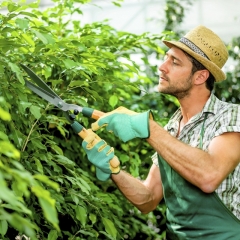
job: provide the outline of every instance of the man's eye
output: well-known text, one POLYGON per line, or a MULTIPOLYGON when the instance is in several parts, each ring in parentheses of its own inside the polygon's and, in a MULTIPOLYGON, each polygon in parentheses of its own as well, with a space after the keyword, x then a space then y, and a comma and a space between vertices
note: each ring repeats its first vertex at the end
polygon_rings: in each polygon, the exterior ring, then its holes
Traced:
POLYGON ((178 64, 176 60, 173 60, 173 64, 175 65, 179 65, 178 64))

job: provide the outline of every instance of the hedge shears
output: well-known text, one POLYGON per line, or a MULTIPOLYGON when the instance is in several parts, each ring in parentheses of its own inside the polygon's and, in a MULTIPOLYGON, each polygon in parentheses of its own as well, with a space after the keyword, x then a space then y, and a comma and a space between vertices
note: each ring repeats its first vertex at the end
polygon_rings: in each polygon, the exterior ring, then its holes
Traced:
MULTIPOLYGON (((100 118, 100 117, 105 113, 91 108, 86 107, 82 107, 74 104, 69 104, 63 101, 46 83, 29 68, 26 66, 22 64, 20 64, 21 66, 35 84, 29 81, 24 77, 25 83, 25 85, 35 93, 41 97, 57 107, 63 111, 65 116, 71 125, 71 126, 76 133, 83 139, 87 136, 88 133, 86 129, 78 122, 74 120, 74 118, 78 113, 82 113, 84 116, 92 118, 96 120, 100 118), (71 114, 70 110, 72 110, 75 114, 71 114)), ((115 155, 114 157, 111 161, 113 165, 116 157, 115 155)))

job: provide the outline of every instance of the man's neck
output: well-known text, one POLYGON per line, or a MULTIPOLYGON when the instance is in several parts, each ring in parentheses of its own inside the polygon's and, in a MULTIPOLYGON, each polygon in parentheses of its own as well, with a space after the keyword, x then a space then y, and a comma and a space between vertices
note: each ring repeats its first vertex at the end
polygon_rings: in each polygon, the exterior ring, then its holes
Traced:
POLYGON ((196 94, 192 93, 188 96, 184 98, 179 100, 182 114, 181 124, 184 125, 194 116, 200 112, 201 112, 204 106, 208 100, 211 94, 211 92, 208 92, 210 91, 199 94, 200 93, 196 94))

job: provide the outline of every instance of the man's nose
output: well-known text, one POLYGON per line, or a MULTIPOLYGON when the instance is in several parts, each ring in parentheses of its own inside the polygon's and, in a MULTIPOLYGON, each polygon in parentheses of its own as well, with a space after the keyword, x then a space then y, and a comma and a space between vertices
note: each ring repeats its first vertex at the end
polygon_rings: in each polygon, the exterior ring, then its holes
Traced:
POLYGON ((167 61, 164 61, 159 65, 158 70, 161 72, 165 72, 166 74, 167 70, 167 61))

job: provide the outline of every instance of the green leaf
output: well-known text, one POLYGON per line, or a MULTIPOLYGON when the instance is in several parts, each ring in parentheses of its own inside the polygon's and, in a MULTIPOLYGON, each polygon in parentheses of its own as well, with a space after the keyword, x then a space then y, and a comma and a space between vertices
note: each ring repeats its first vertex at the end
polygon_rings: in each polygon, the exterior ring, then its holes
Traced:
POLYGON ((9 3, 7 7, 9 12, 12 12, 18 9, 19 7, 20 6, 15 3, 10 3, 10 5, 9 3))
POLYGON ((51 145, 51 149, 53 149, 57 154, 62 155, 63 155, 63 151, 62 150, 59 146, 55 145, 51 145))
POLYGON ((121 63, 128 68, 130 70, 135 73, 138 73, 138 70, 134 67, 126 63, 121 63))
POLYGON ((117 231, 112 221, 106 218, 102 217, 103 223, 105 227, 106 232, 114 238, 116 238, 117 234, 117 231))
POLYGON ((94 100, 98 100, 102 101, 102 97, 99 96, 98 92, 95 91, 88 88, 85 88, 86 91, 89 92, 89 93, 94 100))
POLYGON ((71 167, 75 166, 75 163, 67 158, 67 157, 61 155, 57 155, 56 158, 57 158, 56 161, 57 162, 63 165, 71 167))
POLYGON ((33 31, 38 39, 40 39, 44 44, 48 44, 48 39, 44 36, 45 35, 40 32, 35 30, 34 30, 33 31))
MULTIPOLYGON (((66 135, 65 130, 62 126, 58 125, 57 124, 57 128, 61 134, 61 135, 65 137, 66 135)), ((63 155, 62 153, 61 155, 63 155)), ((54 150, 55 150, 55 149, 54 148, 54 150)))
MULTIPOLYGON (((20 169, 12 169, 11 171, 14 176, 15 177, 19 177, 23 180, 27 182, 32 184, 33 182, 33 176, 29 173, 31 172, 26 171, 23 167, 20 169)), ((21 164, 15 161, 15 165, 14 163, 15 167, 18 163, 19 165, 21 164)))
POLYGON ((14 195, 13 191, 10 190, 7 186, 6 182, 3 177, 1 171, 0 173, 0 190, 1 188, 0 195, 0 199, 4 200, 5 202, 10 204, 11 206, 12 204, 13 209, 15 209, 21 212, 23 212, 29 215, 31 215, 31 211, 28 209, 27 209, 25 205, 19 201, 18 202, 18 198, 14 195))
POLYGON ((47 33, 42 33, 42 34, 45 38, 46 39, 47 39, 48 44, 54 44, 56 42, 54 38, 52 37, 53 36, 47 33))
POLYGON ((88 82, 87 82, 84 80, 76 80, 78 81, 74 80, 76 81, 70 81, 72 82, 68 85, 71 87, 75 87, 75 86, 79 87, 84 86, 89 86, 88 82))
POLYGON ((0 232, 1 236, 4 236, 6 233, 8 229, 8 224, 6 220, 0 220, 0 232))
POLYGON ((74 186, 76 186, 80 188, 81 190, 82 191, 87 194, 89 195, 89 191, 88 189, 90 188, 88 184, 82 179, 80 177, 76 178, 74 177, 66 176, 66 180, 67 178, 71 183, 74 186))
POLYGON ((0 139, 4 140, 8 140, 8 137, 4 132, 0 131, 0 139))
MULTIPOLYGON (((99 234, 98 233, 98 232, 93 229, 90 229, 86 231, 82 230, 80 230, 78 231, 84 235, 86 235, 92 237, 91 239, 98 239, 99 234)), ((89 237, 88 239, 90 239, 89 237)))
MULTIPOLYGON (((30 17, 37 18, 37 15, 34 14, 29 12, 22 11, 18 13, 21 15, 25 15, 30 17)), ((36 7, 38 7, 37 1, 36 0, 35 5, 33 4, 29 4, 29 6, 36 7)), ((24 19, 26 20, 25 17, 24 19)))
POLYGON ((79 197, 73 194, 71 194, 71 197, 73 201, 76 205, 79 204, 79 197))
POLYGON ((64 64, 67 69, 70 69, 80 65, 80 64, 70 59, 67 59, 63 60, 64 64))
POLYGON ((40 113, 41 108, 37 106, 32 105, 30 108, 30 112, 33 114, 36 119, 39 119, 41 116, 41 111, 40 113))
POLYGON ((38 139, 35 138, 31 139, 31 141, 34 146, 35 147, 39 149, 41 149, 46 150, 46 146, 40 141, 43 139, 38 139))
POLYGON ((58 191, 59 191, 59 187, 58 183, 55 182, 51 180, 45 175, 36 174, 35 176, 34 174, 34 178, 44 183, 58 191))
POLYGON ((11 226, 20 232, 24 232, 26 235, 32 239, 33 239, 37 240, 35 231, 37 228, 37 226, 35 225, 26 217, 25 216, 23 217, 16 213, 10 214, 6 213, 5 211, 1 211, 1 215, 2 219, 3 217, 8 221, 11 226))
POLYGON ((91 213, 90 212, 89 217, 90 221, 91 219, 92 225, 96 223, 97 218, 95 214, 91 213))
POLYGON ((13 190, 15 195, 19 197, 22 197, 23 195, 23 194, 28 197, 29 195, 28 187, 27 182, 23 181, 13 181, 11 185, 12 189, 13 190))
POLYGON ((19 67, 14 63, 10 62, 9 61, 9 66, 10 66, 12 71, 15 72, 15 73, 20 71, 19 67))
POLYGON ((15 158, 16 159, 20 158, 20 153, 10 142, 6 141, 0 141, 0 153, 2 153, 9 157, 15 158))
POLYGON ((102 52, 102 56, 103 55, 111 59, 115 59, 116 57, 116 55, 110 52, 102 52))
POLYGON ((0 47, 2 48, 6 48, 6 46, 8 50, 9 49, 13 47, 18 47, 22 45, 11 40, 4 39, 0 39, 0 47))
POLYGON ((0 65, 0 75, 3 75, 4 73, 4 67, 0 65))
POLYGON ((58 236, 58 234, 56 230, 51 230, 48 235, 48 236, 47 240, 56 240, 58 236))
POLYGON ((18 18, 17 20, 16 18, 16 23, 19 27, 20 29, 24 29, 28 28, 29 20, 25 18, 18 18))
POLYGON ((112 2, 115 6, 120 7, 121 7, 121 4, 115 1, 112 2))
POLYGON ((129 162, 129 158, 130 159, 128 155, 124 154, 120 154, 119 159, 121 159, 121 163, 129 162))
POLYGON ((41 163, 42 162, 38 160, 40 159, 34 158, 36 167, 37 167, 37 169, 42 175, 43 173, 43 167, 41 163))
POLYGON ((48 66, 45 66, 42 70, 42 74, 44 75, 46 79, 50 77, 52 73, 52 68, 48 66))
POLYGON ((58 221, 57 212, 55 208, 55 200, 50 196, 50 192, 46 190, 39 186, 36 185, 32 187, 32 190, 38 198, 40 204, 43 211, 44 215, 49 222, 53 224, 54 227, 58 230, 59 230, 58 221))
POLYGON ((22 109, 23 112, 25 112, 26 108, 28 108, 33 104, 28 102, 22 101, 20 101, 20 105, 22 109))
POLYGON ((81 206, 78 205, 75 210, 76 214, 76 218, 80 221, 83 226, 85 227, 87 218, 87 213, 85 208, 81 206))
POLYGON ((89 191, 91 191, 91 188, 85 180, 79 176, 78 175, 77 180, 79 180, 81 182, 80 187, 81 185, 81 190, 87 194, 89 194, 89 191))
POLYGON ((71 41, 73 45, 77 46, 79 51, 86 51, 87 50, 86 46, 78 41, 74 40, 72 41, 71 41))
POLYGON ((23 32, 22 36, 27 43, 33 47, 35 47, 35 43, 31 36, 24 33, 23 32))
POLYGON ((118 101, 118 97, 116 95, 112 95, 109 100, 109 103, 112 108, 113 108, 117 105, 118 101))
POLYGON ((0 107, 0 118, 5 121, 11 121, 11 115, 0 107))

